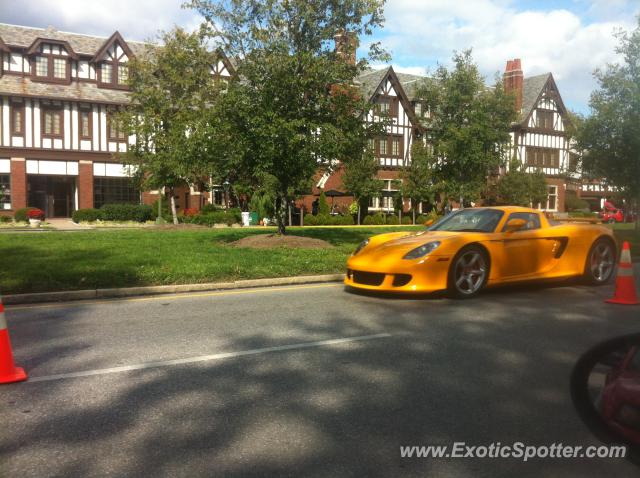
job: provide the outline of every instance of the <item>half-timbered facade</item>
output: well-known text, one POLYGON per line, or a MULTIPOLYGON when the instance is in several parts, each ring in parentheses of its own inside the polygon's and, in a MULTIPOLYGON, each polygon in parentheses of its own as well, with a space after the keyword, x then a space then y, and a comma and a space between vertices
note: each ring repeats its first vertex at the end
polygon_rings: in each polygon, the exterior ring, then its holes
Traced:
POLYGON ((568 189, 579 195, 578 175, 576 174, 577 154, 572 148, 572 140, 567 130, 570 124, 567 112, 552 74, 548 73, 524 78, 520 59, 508 60, 503 79, 506 90, 514 93, 518 118, 511 131, 511 144, 507 152, 507 160, 516 159, 528 171, 541 170, 545 174, 548 185, 548 199, 546 204, 538 205, 541 209, 552 212, 565 211, 564 200, 568 189))

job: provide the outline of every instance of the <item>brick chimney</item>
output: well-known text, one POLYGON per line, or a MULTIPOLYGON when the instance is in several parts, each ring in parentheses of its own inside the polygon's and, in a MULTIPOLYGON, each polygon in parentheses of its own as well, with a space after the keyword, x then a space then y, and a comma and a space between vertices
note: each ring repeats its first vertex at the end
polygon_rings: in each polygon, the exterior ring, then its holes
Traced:
POLYGON ((522 108, 523 96, 523 85, 524 77, 521 65, 521 61, 518 57, 517 59, 509 60, 508 59, 503 77, 505 92, 509 93, 513 92, 515 96, 515 107, 517 112, 520 112, 522 108))
POLYGON ((356 52, 359 42, 356 32, 346 32, 343 30, 339 30, 334 36, 335 46, 335 50, 338 56, 352 65, 356 65, 356 52))

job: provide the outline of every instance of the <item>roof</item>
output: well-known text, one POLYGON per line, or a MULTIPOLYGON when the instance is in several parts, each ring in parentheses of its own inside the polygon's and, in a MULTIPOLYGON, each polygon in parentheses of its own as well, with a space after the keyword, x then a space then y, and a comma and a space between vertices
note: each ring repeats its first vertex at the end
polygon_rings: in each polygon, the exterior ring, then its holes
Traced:
POLYGON ((523 85, 523 89, 522 110, 518 119, 518 122, 522 122, 526 118, 534 107, 544 87, 547 83, 552 73, 546 73, 544 74, 524 78, 523 85))
MULTIPOLYGON (((110 37, 94 36, 59 31, 51 26, 45 29, 41 28, 29 27, 0 23, 0 38, 8 45, 27 48, 33 44, 33 42, 40 38, 67 42, 76 54, 91 56, 93 57, 110 37)), ((148 47, 154 44, 144 42, 124 40, 135 55, 139 55, 148 47)))
MULTIPOLYGON (((389 67, 379 69, 374 69, 370 68, 363 71, 355 80, 360 83, 360 87, 366 97, 371 98, 380 84, 382 80, 391 68, 389 67)), ((410 100, 415 99, 417 87, 421 81, 429 77, 411 74, 394 72, 395 73, 407 96, 410 100)))
POLYGON ((25 77, 13 75, 3 75, 0 79, 0 90, 3 94, 7 94, 21 96, 27 96, 63 100, 87 101, 122 104, 129 102, 129 95, 127 91, 123 90, 104 88, 99 88, 96 83, 75 81, 68 85, 49 83, 31 81, 30 77, 25 77))

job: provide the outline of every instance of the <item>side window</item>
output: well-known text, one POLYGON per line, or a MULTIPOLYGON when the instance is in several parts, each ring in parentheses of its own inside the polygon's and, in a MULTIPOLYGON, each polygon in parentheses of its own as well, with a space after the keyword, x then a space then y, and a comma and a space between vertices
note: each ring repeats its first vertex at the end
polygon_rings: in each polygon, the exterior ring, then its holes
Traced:
MULTIPOLYGON (((512 213, 507 220, 508 221, 515 218, 519 219, 523 219, 528 222, 522 230, 531 230, 540 228, 540 222, 539 215, 535 213, 516 212, 518 213, 512 213)), ((506 228, 506 221, 505 225, 502 232, 504 232, 506 228)))

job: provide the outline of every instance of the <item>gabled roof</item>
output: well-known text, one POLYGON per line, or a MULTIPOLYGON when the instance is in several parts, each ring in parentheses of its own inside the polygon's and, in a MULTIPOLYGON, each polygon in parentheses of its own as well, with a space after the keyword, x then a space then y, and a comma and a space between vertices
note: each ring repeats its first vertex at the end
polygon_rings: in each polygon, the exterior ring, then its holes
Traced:
POLYGON ((77 60, 78 56, 68 42, 63 40, 53 39, 38 37, 32 43, 28 48, 26 52, 27 55, 31 55, 37 53, 39 48, 41 44, 45 43, 49 43, 59 45, 65 48, 70 58, 77 60))
POLYGON ((101 60, 105 53, 113 44, 117 42, 123 50, 129 59, 136 56, 135 55, 130 48, 127 43, 118 31, 115 31, 103 44, 98 50, 93 57, 91 61, 95 63, 101 60))
MULTIPOLYGON (((380 69, 374 69, 370 68, 363 71, 355 80, 359 83, 362 93, 369 98, 373 95, 379 86, 383 78, 392 67, 388 67, 380 69)), ((404 90, 408 99, 411 101, 415 99, 418 86, 428 77, 419 75, 397 72, 394 69, 394 74, 404 90)))
POLYGON ((0 38, 0 51, 2 51, 8 53, 10 52, 10 50, 6 45, 4 41, 3 41, 1 37, 0 38))
POLYGON ((524 77, 523 86, 522 111, 518 121, 519 122, 524 121, 530 114, 530 113, 535 106, 541 94, 551 75, 551 73, 547 73, 525 78, 524 77))
MULTIPOLYGON (((52 27, 48 27, 47 29, 21 26, 0 23, 0 37, 6 39, 8 45, 25 48, 29 48, 38 38, 67 42, 72 50, 79 55, 94 57, 96 53, 105 43, 108 38, 99 36, 93 36, 81 34, 58 31, 52 27)), ((128 41, 127 43, 133 54, 140 55, 146 48, 155 46, 153 44, 135 41, 128 41)))
MULTIPOLYGON (((356 84, 358 84, 363 95, 366 99, 370 101, 386 79, 388 78, 391 82, 395 90, 402 105, 413 125, 417 127, 421 127, 420 120, 416 117, 414 109, 399 77, 391 66, 380 70, 367 69, 356 78, 356 84)), ((414 82, 413 78, 408 78, 408 76, 412 77, 421 78, 414 75, 405 75, 405 82, 409 85, 414 82)))

